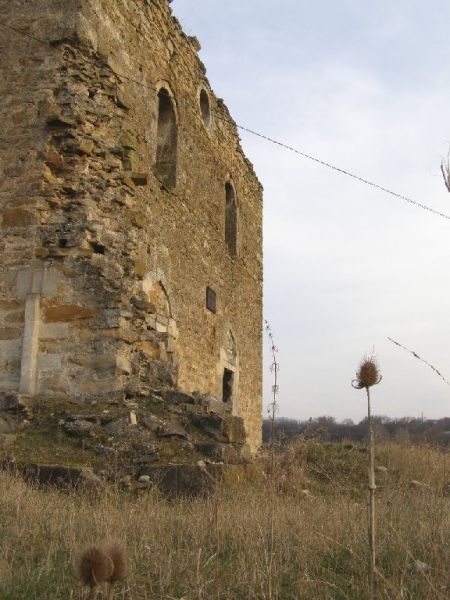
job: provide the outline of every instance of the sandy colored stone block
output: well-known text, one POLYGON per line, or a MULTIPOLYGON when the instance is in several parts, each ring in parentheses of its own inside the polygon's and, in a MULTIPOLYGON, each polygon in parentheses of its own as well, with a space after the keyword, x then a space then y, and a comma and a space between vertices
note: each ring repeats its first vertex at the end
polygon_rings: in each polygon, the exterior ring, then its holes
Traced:
POLYGON ((136 345, 139 349, 147 355, 147 356, 156 360, 159 360, 160 356, 160 351, 159 347, 157 347, 153 346, 150 342, 146 341, 139 341, 136 345))
POLYGON ((22 329, 9 327, 4 327, 0 328, 0 340, 15 340, 20 338, 22 333, 22 329))
POLYGON ((17 272, 16 283, 16 294, 19 299, 24 299, 30 293, 34 292, 39 293, 44 297, 50 297, 55 295, 60 281, 60 274, 58 270, 54 268, 48 268, 44 265, 40 268, 28 268, 22 269, 17 272))
POLYGON ((4 361, 9 360, 7 361, 20 357, 22 348, 22 341, 21 337, 16 339, 4 340, 0 339, 0 360, 4 361))
POLYGON ((126 374, 130 374, 132 370, 130 362, 126 357, 122 355, 118 355, 116 358, 116 366, 118 370, 122 373, 126 374))
POLYGON ((53 147, 48 147, 47 151, 45 156, 47 165, 54 171, 59 172, 64 171, 66 164, 63 156, 53 147))
POLYGON ((116 366, 116 355, 113 353, 98 354, 88 353, 80 353, 72 355, 68 358, 70 362, 80 366, 89 368, 97 370, 103 370, 114 369, 116 366))
POLYGON ((134 262, 134 270, 136 274, 140 277, 144 276, 146 272, 146 262, 143 260, 139 259, 134 262))
POLYGON ((5 229, 12 227, 27 227, 35 222, 36 216, 30 211, 19 208, 14 208, 12 209, 7 209, 3 211, 2 228, 5 229))
POLYGON ((19 300, 15 299, 9 300, 4 300, 0 299, 0 312, 5 311, 5 312, 14 311, 20 308, 23 308, 23 304, 24 303, 19 300))
POLYGON ((64 394, 70 392, 66 384, 61 377, 57 375, 52 375, 54 376, 41 378, 39 385, 39 390, 41 393, 60 394, 64 394))
POLYGON ((120 383, 114 380, 100 381, 88 381, 84 380, 80 382, 79 381, 78 386, 81 392, 87 394, 91 395, 99 394, 103 394, 115 392, 120 388, 120 383))
POLYGON ((69 334, 69 327, 68 323, 42 323, 40 329, 40 340, 55 339, 61 340, 67 338, 69 334))
POLYGON ((97 309, 89 308, 78 305, 54 305, 44 307, 44 322, 49 323, 64 322, 89 318, 98 313, 97 309))
POLYGON ((63 354, 40 354, 38 357, 38 370, 42 372, 49 371, 59 371, 61 370, 63 354))

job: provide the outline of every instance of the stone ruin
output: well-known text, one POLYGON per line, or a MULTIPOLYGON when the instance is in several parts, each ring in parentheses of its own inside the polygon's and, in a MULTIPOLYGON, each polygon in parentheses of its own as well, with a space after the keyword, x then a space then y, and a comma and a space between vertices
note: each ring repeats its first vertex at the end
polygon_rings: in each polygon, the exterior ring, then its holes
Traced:
POLYGON ((75 453, 78 462, 104 466, 110 459, 142 478, 148 465, 205 462, 246 463, 261 444, 262 324, 262 188, 241 148, 236 126, 223 102, 212 93, 199 55, 198 39, 185 35, 165 0, 0 0, 1 19, 8 27, 0 26, 0 113, 2 117, 0 151, 0 452, 33 461, 65 463, 75 453))

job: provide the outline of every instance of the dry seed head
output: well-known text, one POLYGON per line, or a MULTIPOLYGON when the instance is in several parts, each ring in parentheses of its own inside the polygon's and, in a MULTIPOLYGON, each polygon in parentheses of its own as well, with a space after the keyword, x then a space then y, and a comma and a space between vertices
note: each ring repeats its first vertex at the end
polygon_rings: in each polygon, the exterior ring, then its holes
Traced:
POLYGON ((113 570, 108 580, 109 582, 113 583, 125 579, 128 575, 127 555, 124 547, 122 544, 115 542, 109 542, 102 547, 103 552, 111 559, 113 566, 113 570))
POLYGON ((98 585, 110 579, 114 571, 112 558, 111 558, 99 547, 93 546, 84 551, 79 558, 77 566, 78 568, 78 575, 83 585, 93 588, 98 585))
POLYGON ((363 358, 361 362, 354 381, 355 387, 360 389, 364 388, 368 388, 379 383, 381 381, 381 377, 378 364, 374 356, 370 355, 363 358))

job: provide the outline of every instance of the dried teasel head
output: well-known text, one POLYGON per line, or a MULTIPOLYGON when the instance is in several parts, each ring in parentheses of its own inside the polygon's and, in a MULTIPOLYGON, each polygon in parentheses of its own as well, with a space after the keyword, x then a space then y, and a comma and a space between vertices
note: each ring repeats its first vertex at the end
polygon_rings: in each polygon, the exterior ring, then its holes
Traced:
POLYGON ((360 364, 355 378, 352 382, 352 386, 358 389, 368 388, 379 383, 382 378, 377 361, 374 355, 371 355, 364 357, 360 364))
POLYGON ((113 560, 99 547, 93 546, 87 549, 78 557, 77 566, 78 576, 83 586, 84 585, 93 588, 109 580, 113 573, 114 569, 113 560))
POLYGON ((113 571, 108 581, 112 583, 126 579, 128 575, 128 566, 127 553, 125 547, 121 543, 115 542, 110 542, 103 545, 103 552, 111 559, 113 566, 113 571))

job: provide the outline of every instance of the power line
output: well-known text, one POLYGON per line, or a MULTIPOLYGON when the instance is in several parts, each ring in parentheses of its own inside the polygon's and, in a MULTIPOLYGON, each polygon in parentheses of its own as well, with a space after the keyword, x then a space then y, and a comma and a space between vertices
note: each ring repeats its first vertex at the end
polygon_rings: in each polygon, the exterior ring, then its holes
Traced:
POLYGON ((326 162, 318 158, 303 152, 291 146, 273 139, 269 137, 240 125, 236 124, 238 128, 262 139, 291 151, 303 157, 319 164, 363 183, 412 204, 448 220, 450 220, 450 216, 424 204, 418 202, 406 196, 393 191, 376 183, 359 176, 353 173, 326 162))
MULTIPOLYGON (((347 170, 343 169, 314 156, 301 151, 294 147, 274 139, 261 133, 241 125, 228 118, 222 117, 216 114, 215 117, 236 127, 240 130, 280 147, 290 151, 302 157, 341 174, 402 200, 447 220, 450 220, 450 215, 441 212, 429 206, 419 202, 405 195, 396 192, 347 170)), ((157 91, 159 90, 155 87, 133 78, 126 74, 117 72, 108 65, 111 70, 116 76, 129 81, 139 86, 152 91, 157 91)), ((18 34, 26 37, 42 44, 49 45, 49 42, 35 37, 21 30, 0 21, 0 25, 18 34)))
POLYGON ((397 341, 387 336, 387 338, 390 342, 403 349, 409 353, 418 360, 422 362, 434 371, 445 383, 450 386, 450 382, 446 379, 438 369, 430 363, 424 359, 414 351, 408 348, 397 341))

